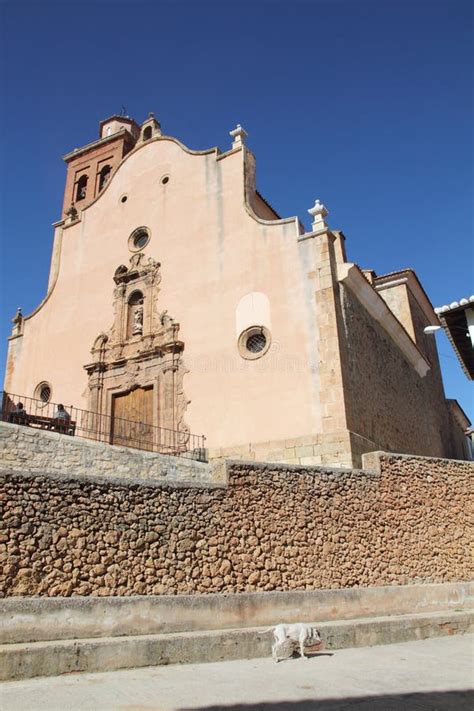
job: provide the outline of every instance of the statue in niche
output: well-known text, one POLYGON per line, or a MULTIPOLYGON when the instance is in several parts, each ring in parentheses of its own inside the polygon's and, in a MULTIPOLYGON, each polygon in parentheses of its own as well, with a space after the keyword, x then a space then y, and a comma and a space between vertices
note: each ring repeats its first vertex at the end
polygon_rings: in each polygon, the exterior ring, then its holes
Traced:
POLYGON ((127 337, 141 336, 143 333, 144 309, 144 300, 143 293, 137 290, 132 293, 128 300, 128 316, 127 337))
POLYGON ((138 304, 135 309, 133 318, 133 322, 132 335, 142 335, 143 331, 143 304, 138 304))

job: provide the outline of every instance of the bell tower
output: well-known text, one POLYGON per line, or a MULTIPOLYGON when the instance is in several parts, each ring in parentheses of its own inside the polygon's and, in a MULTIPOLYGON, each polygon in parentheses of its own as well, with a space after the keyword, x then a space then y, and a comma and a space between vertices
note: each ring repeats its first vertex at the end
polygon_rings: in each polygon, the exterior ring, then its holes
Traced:
POLYGON ((135 145, 140 135, 141 128, 133 119, 126 116, 114 115, 99 123, 99 139, 80 148, 75 149, 63 157, 67 165, 67 173, 62 215, 63 219, 70 209, 80 210, 88 206, 100 193, 106 186, 113 173, 123 158, 135 145))

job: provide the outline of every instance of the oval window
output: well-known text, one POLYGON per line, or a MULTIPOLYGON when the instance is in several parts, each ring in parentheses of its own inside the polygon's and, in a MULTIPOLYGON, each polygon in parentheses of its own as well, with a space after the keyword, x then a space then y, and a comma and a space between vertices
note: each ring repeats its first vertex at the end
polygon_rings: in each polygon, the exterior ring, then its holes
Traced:
POLYGON ((129 237, 129 249, 135 252, 143 250, 148 243, 150 239, 150 234, 149 230, 145 227, 140 227, 135 230, 129 237))
POLYGON ((45 405, 50 402, 52 393, 52 388, 50 384, 45 381, 41 381, 36 387, 34 393, 34 397, 39 400, 45 405))
POLYGON ((241 356, 246 359, 256 359, 263 356, 268 350, 271 344, 271 336, 269 330, 263 326, 253 326, 246 329, 240 334, 238 341, 238 349, 241 356))
POLYGON ((260 353, 265 348, 267 341, 264 333, 254 333, 247 338, 246 345, 247 350, 253 353, 260 353))

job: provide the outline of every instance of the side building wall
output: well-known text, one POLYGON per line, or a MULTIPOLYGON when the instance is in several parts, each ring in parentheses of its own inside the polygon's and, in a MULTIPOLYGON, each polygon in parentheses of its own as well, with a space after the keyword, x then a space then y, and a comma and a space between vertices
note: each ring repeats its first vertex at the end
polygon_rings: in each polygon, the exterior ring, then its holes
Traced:
POLYGON ((467 581, 474 572, 472 558, 468 556, 469 526, 466 500, 472 496, 473 465, 466 462, 377 453, 367 456, 365 471, 240 462, 217 463, 223 473, 221 483, 167 484, 160 481, 121 478, 117 476, 94 476, 94 463, 90 465, 91 476, 30 473, 27 460, 23 472, 3 472, 1 487, 5 498, 4 529, 0 541, 0 551, 7 560, 0 579, 1 595, 100 595, 167 594, 317 589, 434 582, 467 581))
POLYGON ((470 425, 470 422, 456 400, 447 400, 448 409, 451 425, 451 438, 450 445, 451 453, 451 458, 471 460, 471 462, 474 458, 474 453, 470 438, 465 434, 470 425))
MULTIPOLYGON (((409 363, 379 323, 369 315, 364 307, 349 289, 340 284, 340 298, 344 328, 344 336, 342 340, 344 351, 344 365, 343 372, 347 425, 351 432, 352 450, 355 464, 359 464, 361 454, 377 449, 438 457, 454 456, 451 445, 451 424, 445 399, 435 345, 430 343, 417 344, 429 361, 431 368, 422 378, 409 363)), ((416 331, 420 331, 420 325, 416 323, 416 331)))

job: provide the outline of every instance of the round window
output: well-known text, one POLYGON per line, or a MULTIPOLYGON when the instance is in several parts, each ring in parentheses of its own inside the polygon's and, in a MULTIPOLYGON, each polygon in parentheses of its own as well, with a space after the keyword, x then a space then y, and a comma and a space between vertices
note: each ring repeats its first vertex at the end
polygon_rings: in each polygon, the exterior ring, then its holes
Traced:
POLYGON ((150 239, 150 234, 149 230, 145 227, 141 227, 134 230, 134 231, 129 238, 129 249, 134 252, 141 251, 148 243, 150 239))
POLYGON ((265 348, 266 344, 266 336, 262 333, 257 333, 248 337, 246 343, 246 349, 252 353, 260 353, 265 348))
POLYGON ((253 326, 242 332, 238 340, 238 347, 240 355, 246 359, 256 359, 263 356, 269 349, 271 342, 271 338, 270 333, 266 327, 260 326, 253 326))
POLYGON ((39 383, 35 389, 34 393, 34 397, 42 402, 42 403, 47 404, 51 399, 52 389, 50 384, 44 381, 39 383))

